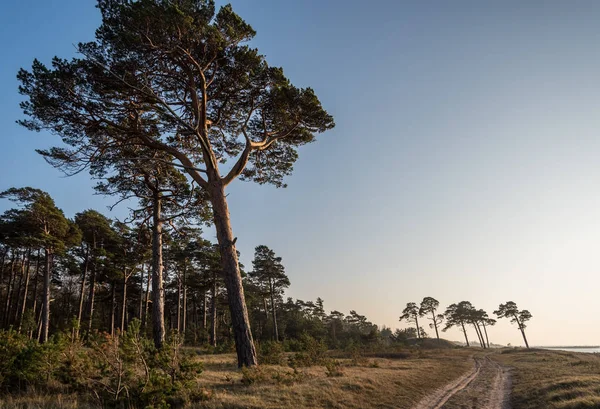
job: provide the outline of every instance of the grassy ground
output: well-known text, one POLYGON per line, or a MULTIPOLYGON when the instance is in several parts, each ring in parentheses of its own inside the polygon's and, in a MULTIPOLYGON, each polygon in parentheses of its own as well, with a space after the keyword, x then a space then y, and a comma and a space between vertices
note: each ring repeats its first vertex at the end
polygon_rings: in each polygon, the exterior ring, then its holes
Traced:
POLYGON ((512 367, 513 386, 512 395, 513 409, 571 409, 600 408, 600 356, 596 354, 576 353, 556 351, 514 349, 516 350, 504 350, 493 358, 504 365, 512 367))
MULTIPOLYGON (((262 365, 258 371, 242 372, 236 368, 234 354, 216 355, 202 355, 198 358, 204 363, 204 370, 198 379, 198 387, 205 391, 208 400, 194 405, 199 408, 359 408, 371 407, 390 408, 412 408, 420 399, 433 390, 442 386, 473 367, 469 358, 473 352, 466 349, 452 350, 428 350, 399 353, 371 354, 357 361, 349 358, 336 358, 337 366, 331 367, 317 366, 295 369, 285 366, 262 365)), ((0 408, 77 409, 90 406, 73 396, 28 394, 28 396, 6 398, 0 402, 0 408)))

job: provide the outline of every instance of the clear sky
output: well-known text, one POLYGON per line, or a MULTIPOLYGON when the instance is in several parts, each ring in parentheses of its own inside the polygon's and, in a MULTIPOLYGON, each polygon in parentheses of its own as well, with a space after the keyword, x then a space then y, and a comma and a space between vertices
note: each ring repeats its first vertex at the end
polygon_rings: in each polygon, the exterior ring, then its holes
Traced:
MULTIPOLYGON (((233 0, 233 8, 259 32, 254 43, 272 64, 281 66, 296 85, 313 87, 323 104, 336 119, 337 127, 302 150, 287 190, 236 182, 229 195, 234 230, 243 262, 249 266, 255 245, 266 244, 282 256, 292 283, 288 295, 306 300, 324 297, 326 309, 355 310, 377 324, 403 328, 397 318, 407 302, 433 295, 443 306, 466 299, 491 313, 502 302, 512 300, 534 314, 527 333, 531 344, 600 344, 600 24, 600 2, 586 1, 425 2, 333 0, 323 1, 233 0)), ((24 0, 0 5, 0 153, 0 189, 29 185, 47 190, 69 217, 89 207, 106 213, 111 200, 94 195, 87 174, 66 179, 33 151, 58 143, 56 136, 30 133, 14 124, 21 115, 15 75, 19 67, 29 67, 34 57, 48 63, 52 56, 72 57, 75 43, 91 39, 100 19, 92 0, 24 0)), ((505 321, 490 330, 491 342, 522 344, 518 330, 505 321)), ((459 332, 450 330, 447 339, 462 339, 459 332)), ((123 207, 112 214, 121 217, 127 211, 123 207)))

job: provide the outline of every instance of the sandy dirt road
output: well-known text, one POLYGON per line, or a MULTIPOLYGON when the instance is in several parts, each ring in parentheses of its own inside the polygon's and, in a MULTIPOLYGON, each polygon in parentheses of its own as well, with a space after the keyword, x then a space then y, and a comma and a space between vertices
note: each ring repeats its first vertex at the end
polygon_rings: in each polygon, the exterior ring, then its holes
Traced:
POLYGON ((422 400, 414 409, 511 409, 510 400, 510 374, 508 368, 501 366, 487 355, 483 355, 473 357, 473 369, 446 386, 437 390, 422 400))

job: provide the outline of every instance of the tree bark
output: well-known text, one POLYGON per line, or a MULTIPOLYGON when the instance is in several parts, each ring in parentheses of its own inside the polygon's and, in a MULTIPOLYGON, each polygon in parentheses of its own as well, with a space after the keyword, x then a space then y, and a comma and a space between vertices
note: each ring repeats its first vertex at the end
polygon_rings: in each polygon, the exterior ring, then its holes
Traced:
POLYGON ((274 338, 276 342, 279 342, 279 337, 277 324, 276 309, 274 301, 274 290, 272 280, 272 278, 269 278, 270 294, 271 302, 272 314, 272 318, 274 330, 274 338))
POLYGON ((466 328, 465 330, 464 324, 465 323, 461 322, 462 330, 465 337, 466 343, 468 348, 469 347, 470 347, 469 341, 467 335, 466 328))
POLYGON ((210 344, 215 348, 217 344, 216 336, 217 328, 217 296, 216 298, 217 290, 217 281, 216 272, 213 271, 213 277, 211 295, 212 302, 211 307, 211 321, 210 340, 210 344))
POLYGON ((437 322, 435 314, 435 310, 432 310, 431 312, 432 314, 433 322, 436 334, 436 337, 439 342, 439 334, 438 329, 437 322))
POLYGON ((182 332, 183 338, 185 341, 185 336, 187 321, 187 288, 184 284, 183 297, 183 311, 182 332))
POLYGON ((92 269, 90 277, 89 293, 88 300, 88 333, 92 332, 93 317, 94 311, 95 294, 96 288, 96 284, 97 266, 95 261, 92 266, 92 269))
POLYGON ((529 349, 530 348, 528 342, 527 338, 526 337, 525 332, 523 328, 520 329, 525 343, 527 349, 529 349))
POLYGON ((207 314, 208 310, 207 305, 208 300, 207 299, 207 293, 206 289, 203 293, 203 306, 202 323, 202 327, 203 331, 205 331, 207 327, 207 314))
POLYGON ((418 322, 418 318, 415 314, 415 322, 417 330, 417 336, 420 341, 421 338, 421 330, 418 322))
POLYGON ((485 348, 485 344, 483 339, 483 335, 481 331, 477 322, 475 321, 473 321, 473 325, 476 331, 476 333, 478 337, 480 345, 483 348, 485 348))
POLYGON ((18 324, 19 320, 20 305, 21 299, 21 290, 23 283, 25 279, 26 269, 27 269, 26 265, 29 261, 28 256, 30 253, 30 249, 24 250, 21 263, 21 273, 19 278, 18 285, 16 285, 16 290, 13 291, 13 301, 12 314, 12 320, 9 316, 9 321, 13 324, 18 324))
POLYGON ((181 306, 182 296, 182 282, 181 278, 178 273, 177 300, 177 316, 176 320, 177 324, 177 332, 180 333, 181 331, 181 310, 182 304, 181 306))
MULTIPOLYGON (((141 273, 141 278, 139 292, 140 292, 139 301, 139 305, 138 318, 140 321, 140 323, 144 323, 143 322, 143 316, 144 296, 144 292, 143 288, 144 280, 145 264, 142 264, 141 273)), ((143 324, 142 324, 142 328, 143 328, 143 324)))
POLYGON ((49 248, 45 248, 45 260, 46 268, 44 274, 44 279, 42 299, 42 306, 41 329, 40 342, 43 343, 47 342, 48 338, 50 317, 50 285, 52 266, 52 250, 49 248))
POLYGON ((13 252, 10 271, 9 278, 6 289, 6 294, 5 305, 2 317, 3 324, 7 327, 8 325, 9 309, 11 301, 12 291, 12 285, 15 273, 15 269, 16 259, 18 256, 14 250, 13 252))
POLYGON ((86 251, 84 261, 84 267, 82 273, 79 302, 77 321, 77 326, 75 330, 75 338, 79 338, 80 331, 83 312, 85 288, 87 276, 89 265, 89 248, 90 247, 86 246, 86 251))
POLYGON ((487 344, 487 348, 491 348, 490 347, 487 331, 486 327, 485 322, 482 322, 483 327, 485 335, 486 342, 487 344))
POLYGON ((530 348, 526 337, 524 329, 521 322, 519 320, 517 316, 518 315, 514 315, 516 321, 521 332, 527 349, 529 349, 530 348))
POLYGON ((113 280, 111 283, 111 294, 110 323, 110 334, 114 336, 115 332, 115 326, 116 304, 116 288, 115 283, 113 280))
POLYGON ((256 351, 251 331, 237 255, 234 238, 231 227, 231 222, 223 184, 218 174, 209 184, 208 188, 212 205, 214 223, 216 229, 225 281, 231 317, 238 361, 238 367, 247 366, 253 366, 258 364, 256 351))
POLYGON ((126 270, 122 273, 124 274, 123 285, 122 309, 121 316, 121 331, 125 331, 127 329, 125 328, 126 322, 126 312, 127 290, 127 286, 128 276, 126 270))
POLYGON ((24 288, 23 300, 20 313, 18 331, 20 333, 22 326, 24 315, 26 311, 27 299, 30 278, 31 256, 31 249, 28 250, 27 264, 24 288))
MULTIPOLYGON (((146 289, 145 300, 144 314, 142 318, 142 327, 145 331, 148 320, 149 307, 150 299, 150 289, 151 279, 150 270, 147 275, 146 289)), ((153 268, 149 265, 149 269, 153 268)))
POLYGON ((164 295, 163 272, 162 237, 162 203, 159 191, 154 191, 153 198, 153 222, 152 233, 153 237, 152 244, 152 294, 153 312, 152 316, 153 324, 153 333, 154 343, 157 349, 161 348, 164 342, 165 338, 164 309, 164 295))

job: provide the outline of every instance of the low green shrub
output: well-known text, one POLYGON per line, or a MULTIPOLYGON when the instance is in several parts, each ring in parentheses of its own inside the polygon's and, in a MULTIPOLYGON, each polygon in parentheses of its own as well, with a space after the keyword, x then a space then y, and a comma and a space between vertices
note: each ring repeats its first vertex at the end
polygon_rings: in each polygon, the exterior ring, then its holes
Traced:
POLYGON ((283 345, 281 343, 273 341, 268 341, 258 344, 258 356, 260 364, 279 365, 285 365, 286 362, 285 357, 285 353, 283 345))

